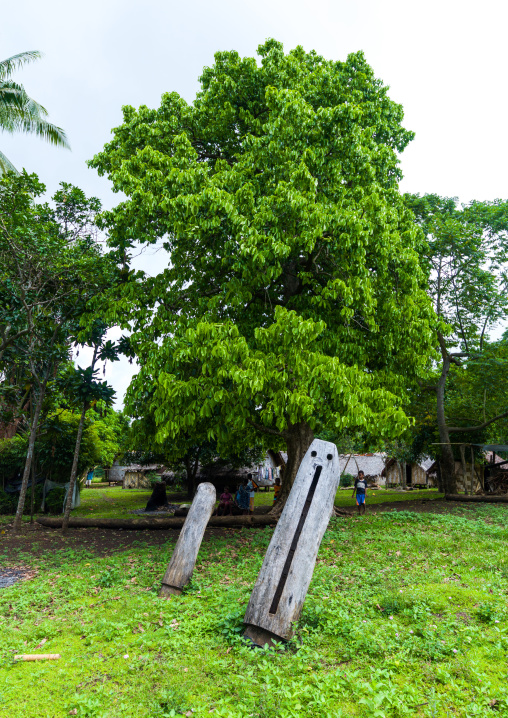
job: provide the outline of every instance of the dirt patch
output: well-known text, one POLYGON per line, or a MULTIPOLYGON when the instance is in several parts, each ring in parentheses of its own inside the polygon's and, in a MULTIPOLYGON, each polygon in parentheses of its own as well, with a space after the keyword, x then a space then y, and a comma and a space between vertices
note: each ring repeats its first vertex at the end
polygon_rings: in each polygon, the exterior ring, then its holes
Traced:
POLYGON ((26 566, 20 566, 22 567, 0 568, 0 589, 9 587, 20 581, 28 580, 34 576, 36 572, 26 566))
MULTIPOLYGON (((152 547, 162 546, 168 541, 176 542, 180 529, 172 529, 155 531, 131 530, 114 530, 87 528, 81 529, 69 529, 66 537, 62 536, 61 530, 44 527, 39 524, 24 524, 21 533, 17 535, 13 534, 9 525, 2 527, 7 532, 0 537, 0 551, 13 558, 4 564, 10 567, 18 561, 17 557, 20 553, 35 556, 40 556, 48 552, 65 549, 78 550, 86 550, 98 556, 108 555, 114 552, 126 551, 141 544, 152 547)), ((210 528, 205 531, 204 540, 210 540, 214 538, 224 538, 239 531, 252 529, 236 529, 210 528)), ((0 567, 0 576, 3 569, 0 567)), ((25 555, 22 560, 27 560, 25 555)))
POLYGON ((458 619, 462 621, 466 624, 470 623, 472 619, 470 615, 466 613, 462 612, 460 612, 456 614, 457 619, 458 619))

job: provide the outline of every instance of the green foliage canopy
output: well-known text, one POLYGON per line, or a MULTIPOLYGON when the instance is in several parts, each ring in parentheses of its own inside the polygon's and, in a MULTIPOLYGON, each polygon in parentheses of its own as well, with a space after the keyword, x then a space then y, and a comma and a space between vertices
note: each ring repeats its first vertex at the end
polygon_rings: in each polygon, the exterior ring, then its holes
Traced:
POLYGON ((126 263, 135 243, 161 244, 171 256, 170 264, 154 278, 132 273, 123 300, 110 309, 116 319, 135 330, 131 342, 143 366, 129 393, 128 404, 145 391, 144 377, 156 377, 155 412, 160 437, 176 438, 204 418, 209 420, 209 435, 221 439, 221 426, 233 426, 249 442, 249 431, 266 431, 285 440, 299 426, 315 431, 326 425, 339 429, 350 426, 373 427, 384 435, 400 432, 407 422, 397 397, 426 364, 431 350, 433 315, 424 290, 425 278, 419 267, 420 236, 397 188, 400 172, 398 156, 413 136, 401 126, 403 113, 359 52, 340 62, 329 61, 300 47, 286 54, 279 42, 269 40, 257 50, 262 62, 230 52, 216 53, 214 66, 203 71, 200 91, 192 105, 174 93, 164 95, 159 109, 124 107, 124 124, 114 131, 114 139, 90 164, 111 179, 114 190, 123 192, 127 198, 103 217, 111 240, 126 263))

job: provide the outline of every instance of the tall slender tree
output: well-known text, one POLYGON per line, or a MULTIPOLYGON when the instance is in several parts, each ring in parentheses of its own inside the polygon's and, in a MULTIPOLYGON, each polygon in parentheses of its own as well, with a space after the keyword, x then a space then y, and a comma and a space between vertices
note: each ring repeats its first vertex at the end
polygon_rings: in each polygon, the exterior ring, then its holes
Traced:
POLYGON ((112 387, 98 380, 96 366, 98 360, 107 360, 114 361, 118 360, 118 350, 111 341, 106 339, 107 325, 96 321, 87 337, 80 336, 79 344, 90 346, 93 350, 91 365, 84 370, 80 367, 69 373, 66 388, 72 399, 81 411, 78 427, 74 454, 69 483, 69 489, 64 509, 62 532, 66 533, 69 523, 70 514, 76 481, 81 443, 86 414, 88 410, 99 402, 104 406, 111 406, 115 393, 112 387))
MULTIPOLYGON (((445 198, 434 195, 405 195, 406 206, 410 207, 425 235, 426 243, 423 247, 423 258, 429 277, 428 290, 440 323, 437 332, 437 338, 441 360, 438 374, 434 380, 422 383, 422 388, 436 394, 436 417, 439 433, 441 476, 447 493, 456 493, 455 463, 452 442, 460 441, 461 436, 480 431, 508 415, 508 405, 473 424, 468 420, 454 423, 446 416, 446 393, 452 367, 459 367, 474 363, 485 366, 482 356, 487 347, 491 353, 487 339, 492 328, 508 316, 508 298, 506 274, 508 270, 508 201, 497 200, 482 202, 475 201, 460 207, 456 198, 445 198)), ((477 400, 480 406, 483 398, 479 396, 477 400)))

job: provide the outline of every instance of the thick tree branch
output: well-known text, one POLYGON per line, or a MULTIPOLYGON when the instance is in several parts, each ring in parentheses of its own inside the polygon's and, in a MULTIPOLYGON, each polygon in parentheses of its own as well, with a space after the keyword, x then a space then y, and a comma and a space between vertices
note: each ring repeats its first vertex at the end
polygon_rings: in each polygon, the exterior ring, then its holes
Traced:
POLYGON ((506 411, 486 421, 479 425, 472 427, 448 427, 448 432, 470 432, 479 431, 485 428, 496 421, 508 416, 508 409, 506 411))
POLYGON ((281 432, 262 425, 256 422, 255 422, 248 418, 246 418, 247 423, 248 423, 259 431, 284 438, 285 438, 285 434, 281 432))

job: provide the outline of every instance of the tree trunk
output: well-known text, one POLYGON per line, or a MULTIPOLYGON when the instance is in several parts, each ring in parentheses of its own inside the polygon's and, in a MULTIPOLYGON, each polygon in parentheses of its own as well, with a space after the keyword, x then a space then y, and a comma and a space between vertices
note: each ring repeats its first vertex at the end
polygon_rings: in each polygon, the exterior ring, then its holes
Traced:
POLYGON ((184 459, 184 462, 186 470, 187 482, 187 495, 190 500, 193 499, 197 489, 196 480, 197 473, 199 466, 199 451, 193 462, 191 455, 187 455, 184 459))
POLYGON ((286 466, 283 472, 281 490, 279 494, 279 498, 270 512, 271 515, 279 516, 282 510, 293 485, 298 469, 303 458, 314 438, 313 432, 309 425, 305 422, 300 422, 291 426, 285 434, 288 458, 286 466))
POLYGON ((475 471, 474 454, 474 450, 472 444, 470 448, 471 456, 471 476, 470 491, 471 495, 475 495, 475 471))
POLYGON ((445 400, 445 389, 447 377, 450 369, 450 358, 442 342, 442 350, 443 364, 437 387, 437 421, 440 439, 441 459, 440 457, 441 479, 445 493, 457 494, 457 490, 455 470, 455 463, 445 416, 444 404, 445 400))
POLYGON ((465 455, 465 445, 461 443, 460 448, 461 464, 462 470, 464 487, 466 496, 468 494, 467 477, 467 471, 465 455))
POLYGON ((166 485, 164 481, 160 481, 153 484, 153 488, 152 493, 149 499, 145 508, 145 511, 156 511, 160 507, 167 506, 168 504, 166 489, 166 485))
POLYGON ((33 458, 31 470, 32 474, 31 493, 30 504, 30 523, 33 524, 34 522, 34 502, 35 496, 36 474, 36 462, 35 451, 33 458))
POLYGON ((438 492, 443 493, 444 492, 442 478, 441 466, 440 461, 437 461, 437 467, 436 471, 438 487, 438 492))
POLYGON ((86 400, 83 404, 77 435, 74 455, 70 478, 69 489, 66 502, 62 526, 62 533, 65 534, 68 528, 73 495, 76 481, 78 463, 81 443, 87 407, 87 403, 86 400))
MULTIPOLYGON (((34 524, 34 503, 35 491, 36 469, 36 463, 35 448, 32 463, 31 469, 32 479, 31 485, 30 508, 30 524, 34 524)), ((32 414, 33 406, 33 400, 31 400, 30 405, 30 414, 32 414)))
POLYGON ((47 384, 49 373, 48 369, 40 388, 39 396, 36 404, 29 437, 28 449, 26 458, 18 504, 13 526, 13 533, 17 533, 21 530, 23 512, 26 498, 27 489, 33 457, 38 424, 47 384))

